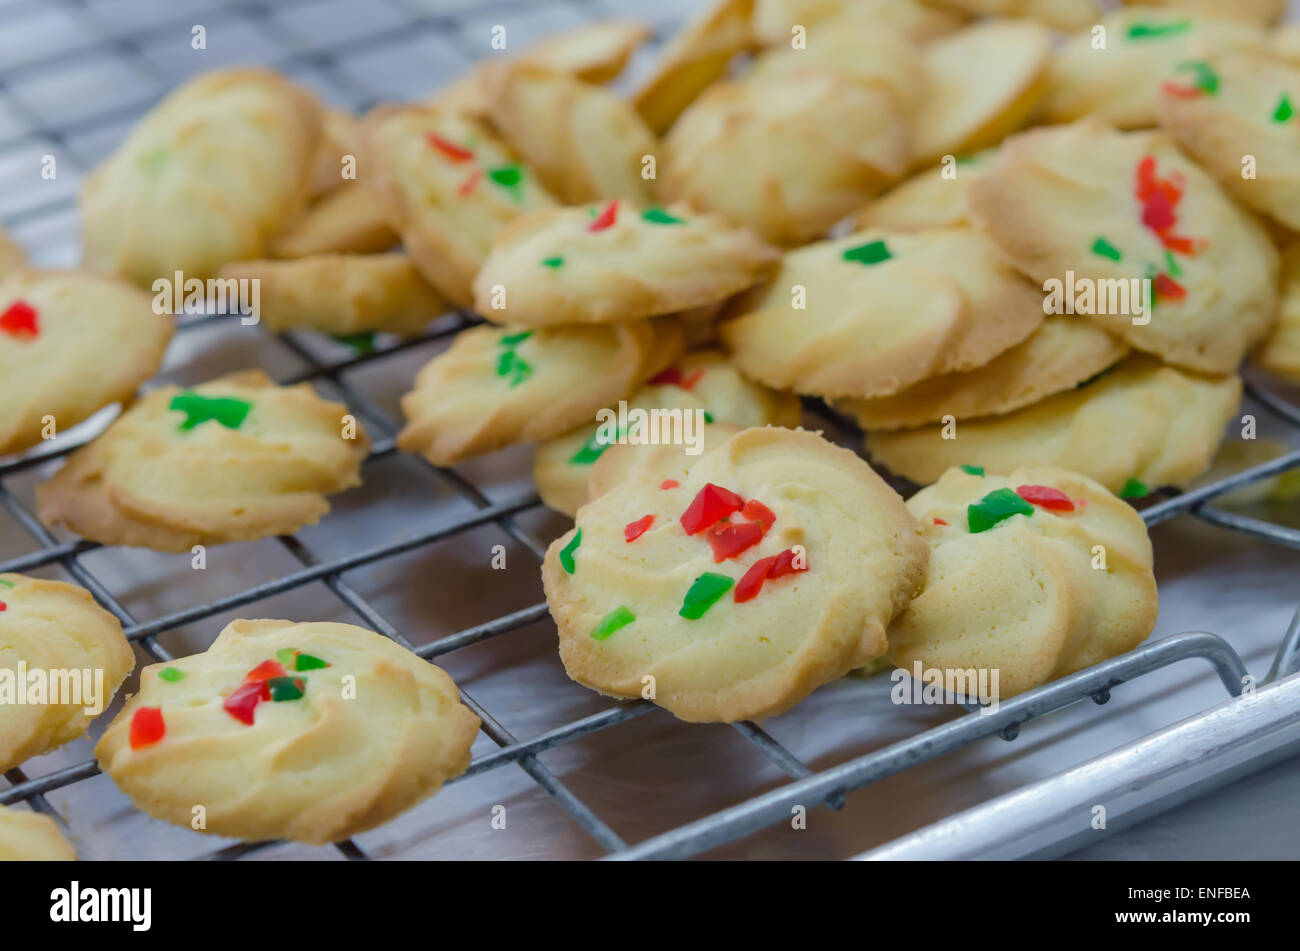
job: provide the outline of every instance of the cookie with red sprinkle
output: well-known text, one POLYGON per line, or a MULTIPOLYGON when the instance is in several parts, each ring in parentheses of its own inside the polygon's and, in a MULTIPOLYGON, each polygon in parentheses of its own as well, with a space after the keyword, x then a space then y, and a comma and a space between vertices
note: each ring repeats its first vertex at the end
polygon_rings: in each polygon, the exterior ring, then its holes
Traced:
POLYGON ((1004 699, 1132 649, 1149 635, 1155 623, 1158 605, 1151 546, 1143 520, 1131 506, 1085 476, 1053 466, 1014 470, 1005 476, 975 474, 955 466, 907 501, 908 510, 922 523, 931 553, 924 590, 891 625, 888 632, 890 657, 901 669, 981 670, 997 672, 997 698, 1004 699))
POLYGON ((204 804, 206 823, 196 831, 252 841, 285 838, 317 845, 337 841, 381 825, 435 793, 447 780, 466 770, 480 720, 460 701, 455 683, 443 671, 380 634, 347 624, 277 620, 234 620, 204 652, 143 668, 139 689, 105 731, 94 752, 104 770, 141 810, 156 818, 191 829, 194 804, 204 804))
POLYGON ((561 658, 570 677, 608 696, 647 697, 685 721, 724 722, 774 715, 792 707, 817 687, 871 661, 885 651, 884 628, 914 595, 926 566, 926 549, 919 526, 896 494, 860 458, 808 431, 766 427, 743 430, 698 460, 673 487, 647 477, 622 482, 580 509, 577 527, 551 544, 542 569, 547 600, 559 632, 561 658))

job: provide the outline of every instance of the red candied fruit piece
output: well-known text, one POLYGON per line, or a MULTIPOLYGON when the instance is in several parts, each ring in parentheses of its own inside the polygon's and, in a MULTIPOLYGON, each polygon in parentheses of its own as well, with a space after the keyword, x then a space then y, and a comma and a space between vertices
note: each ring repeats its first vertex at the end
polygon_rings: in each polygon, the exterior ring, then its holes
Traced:
POLYGON ((679 487, 680 483, 674 479, 665 479, 660 485, 660 490, 667 490, 679 487))
POLYGON ((775 514, 766 506, 754 498, 745 503, 741 510, 742 516, 749 520, 761 523, 764 532, 770 528, 776 519, 775 514))
POLYGON ((1021 485, 1016 490, 1017 494, 1026 501, 1052 511, 1071 511, 1075 510, 1075 505, 1066 494, 1050 486, 1038 485, 1021 485))
POLYGON ((756 544, 761 540, 764 531, 763 526, 756 522, 741 522, 716 525, 708 530, 707 539, 712 549, 715 562, 722 562, 728 558, 732 558, 756 544))
POLYGON ((1161 189, 1155 189, 1145 201, 1142 213, 1142 221, 1148 227, 1157 232, 1163 232, 1174 226, 1176 219, 1171 201, 1167 193, 1161 189))
POLYGON ((1164 273, 1159 273, 1154 280, 1154 288, 1158 298, 1165 300, 1181 300, 1185 298, 1187 293, 1186 289, 1164 273))
POLYGON ((655 517, 653 514, 648 514, 639 519, 627 524, 624 530, 625 540, 630 543, 640 537, 644 532, 650 528, 654 521, 655 517))
POLYGON ((270 699, 270 691, 268 683, 264 680, 255 682, 247 682, 243 684, 230 694, 223 702, 223 708, 236 719, 248 725, 252 725, 254 721, 254 711, 259 703, 270 699))
POLYGON ((129 741, 132 749, 136 750, 158 743, 165 735, 166 729, 161 709, 157 707, 140 707, 135 712, 131 720, 129 741))
POLYGON ((452 162, 460 163, 473 159, 473 152, 458 145, 432 132, 427 137, 428 142, 452 162))
POLYGON ((946 520, 936 517, 933 518, 933 524, 938 525, 946 526, 949 524, 946 520))
POLYGON ((773 555, 760 559, 751 566, 736 585, 733 598, 736 603, 743 603, 752 599, 761 591, 763 583, 777 560, 777 556, 773 555))
POLYGON ((712 483, 707 483, 696 495, 680 518, 680 522, 688 535, 694 535, 712 526, 722 519, 742 509, 745 503, 743 498, 736 493, 712 483))
POLYGON ((777 560, 769 573, 770 578, 778 578, 792 573, 806 571, 808 567, 805 554, 803 565, 795 566, 793 549, 787 549, 778 554, 777 560))
POLYGON ((276 677, 286 676, 286 672, 282 664, 275 660, 267 660, 260 664, 248 673, 245 678, 245 683, 261 682, 276 677))
POLYGON ((19 300, 13 303, 0 314, 0 330, 16 337, 27 336, 35 336, 39 334, 38 313, 34 307, 25 301, 19 300))
POLYGON ((588 227, 588 231, 595 232, 606 230, 615 224, 617 216, 618 200, 616 199, 610 201, 599 215, 591 221, 588 227))
POLYGON ((680 385, 682 381, 682 371, 676 367, 668 367, 651 378, 648 383, 652 385, 680 385))

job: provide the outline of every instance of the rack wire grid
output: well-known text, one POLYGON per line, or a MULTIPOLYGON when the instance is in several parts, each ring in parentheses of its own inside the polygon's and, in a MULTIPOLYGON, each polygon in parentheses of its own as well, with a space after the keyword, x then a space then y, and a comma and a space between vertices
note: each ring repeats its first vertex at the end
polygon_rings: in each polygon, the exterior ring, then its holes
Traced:
MULTIPOLYGON (((168 0, 0 0, 0 222, 41 259, 75 257, 75 184, 158 98, 193 73, 239 61, 275 66, 340 106, 360 111, 382 100, 413 98, 451 80, 487 51, 490 25, 507 23, 512 47, 589 20, 630 13, 616 0, 534 2, 289 0, 168 0), (57 156, 57 178, 37 181, 42 156, 57 156), (207 29, 207 51, 191 50, 191 29, 198 23, 207 29)), ((235 617, 244 606, 298 592, 318 616, 337 609, 432 661, 547 621, 546 604, 530 603, 416 644, 374 603, 386 594, 363 596, 348 576, 495 527, 530 559, 540 560, 546 545, 520 521, 545 512, 525 474, 492 483, 479 463, 446 470, 395 451, 396 414, 349 376, 401 381, 435 349, 479 318, 462 312, 438 319, 420 336, 356 353, 308 332, 270 336, 260 329, 235 329, 229 318, 198 314, 180 319, 168 367, 180 351, 181 374, 204 379, 214 350, 234 360, 296 362, 280 383, 309 382, 347 405, 374 437, 366 467, 370 507, 339 501, 322 525, 271 541, 289 558, 288 570, 198 603, 165 583, 180 574, 206 575, 169 557, 57 536, 35 517, 23 496, 66 455, 95 436, 112 417, 111 409, 26 455, 0 462, 0 505, 29 541, 0 530, 0 571, 63 571, 122 621, 128 639, 153 662, 174 656, 162 639, 201 624, 199 650, 215 636, 217 619, 235 617), (421 529, 407 502, 383 511, 382 502, 397 481, 424 480, 416 490, 435 500, 432 523, 421 529), (386 540, 356 549, 349 541, 362 507, 386 540), (134 599, 173 608, 142 621, 114 591, 144 585, 134 599), (348 530, 326 534, 340 518, 348 530)), ((793 809, 823 805, 842 811, 849 793, 989 737, 1015 740, 1023 723, 1088 699, 1102 705, 1116 686, 1194 657, 1211 665, 1230 697, 1241 693, 1247 669, 1236 649, 1212 632, 1188 632, 1149 641, 1136 650, 1004 702, 994 715, 972 711, 818 770, 754 722, 729 727, 787 779, 767 780, 768 790, 629 843, 541 757, 657 711, 651 703, 598 700, 599 709, 521 739, 469 692, 462 699, 483 721, 469 771, 449 785, 516 767, 563 811, 596 851, 617 858, 682 858, 704 853, 790 818, 793 809)), ((1209 505, 1224 494, 1300 466, 1300 448, 1188 492, 1165 491, 1141 513, 1150 526, 1183 515, 1288 548, 1300 549, 1300 529, 1209 505)), ((0 804, 25 803, 73 831, 49 797, 100 775, 82 740, 68 763, 33 777, 20 767, 6 772, 0 804)), ((1300 433, 1300 407, 1266 386, 1252 381, 1247 397, 1295 435, 1300 433)), ((810 420, 837 440, 861 447, 860 432, 820 403, 808 401, 810 420)), ((634 11, 656 28, 652 50, 692 6, 679 0, 634 11)), ((1294 622, 1279 645, 1267 680, 1295 672, 1300 636, 1294 622)), ((206 848, 197 857, 229 859, 265 852, 285 843, 261 842, 206 848)), ((480 601, 463 577, 432 587, 441 605, 480 601)), ((114 800, 99 822, 110 827, 131 810, 123 797, 100 792, 91 801, 114 800)), ((247 578, 242 555, 223 561, 218 584, 247 578)), ((353 840, 333 846, 347 860, 371 857, 353 840)), ((181 832, 183 846, 164 840, 162 853, 193 850, 194 836, 181 832)), ((568 524, 545 514, 539 522, 554 537, 568 524)), ((109 841, 115 856, 140 857, 137 847, 109 841)), ((413 812, 427 817, 451 792, 447 790, 413 812)), ((521 704, 530 703, 528 683, 518 687, 521 704)))

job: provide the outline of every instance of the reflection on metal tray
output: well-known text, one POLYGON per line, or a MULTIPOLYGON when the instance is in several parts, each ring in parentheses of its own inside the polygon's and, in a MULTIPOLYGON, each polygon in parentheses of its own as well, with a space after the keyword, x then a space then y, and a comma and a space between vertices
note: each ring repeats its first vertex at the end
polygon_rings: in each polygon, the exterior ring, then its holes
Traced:
MULTIPOLYGON (((189 384, 229 370, 259 365, 282 382, 308 380, 356 412, 375 438, 362 487, 341 497, 326 520, 291 537, 215 548, 201 572, 186 557, 98 546, 47 531, 31 514, 33 487, 108 420, 105 413, 31 456, 0 464, 0 567, 79 581, 120 618, 146 663, 203 649, 231 617, 256 616, 335 619, 364 624, 404 643, 449 670, 484 723, 468 774, 388 825, 331 848, 221 842, 146 818, 97 770, 88 737, 6 773, 0 803, 25 802, 56 817, 85 858, 203 857, 320 858, 514 858, 648 857, 843 858, 875 849, 874 856, 1055 854, 1103 836, 1090 825, 1090 799, 1113 795, 1111 829, 1291 752, 1297 738, 1297 634, 1284 635, 1298 596, 1300 517, 1277 502, 1229 508, 1224 493, 1300 465, 1298 394, 1252 385, 1243 411, 1258 415, 1261 434, 1291 447, 1274 461, 1183 495, 1168 494, 1144 510, 1155 544, 1162 612, 1153 638, 1133 652, 1005 702, 994 715, 891 704, 887 678, 844 678, 766 724, 689 726, 645 703, 614 703, 566 680, 540 590, 538 558, 566 521, 541 507, 530 482, 530 451, 522 446, 446 470, 394 451, 398 399, 418 368, 474 317, 448 314, 419 337, 360 354, 309 333, 272 336, 223 318, 193 317, 177 335, 161 379, 189 384), (1249 671, 1261 681, 1253 696, 1236 698, 1249 671), (496 544, 507 547, 507 570, 489 567, 496 544), (808 807, 807 829, 792 829, 791 810, 808 807), (507 807, 506 830, 489 824, 495 805, 507 807)), ((602 15, 641 15, 664 34, 694 5, 685 1, 280 0, 276 3, 205 0, 8 0, 0 46, 0 220, 42 265, 76 263, 76 184, 160 95, 194 72, 238 61, 273 64, 343 108, 362 109, 384 98, 414 98, 455 77, 486 51, 491 25, 505 23, 515 45, 602 15), (59 178, 44 182, 33 171, 45 153, 58 157, 59 178), (190 49, 192 25, 207 29, 208 50, 190 49)), ((856 449, 860 434, 820 405, 809 403, 805 423, 856 449)))

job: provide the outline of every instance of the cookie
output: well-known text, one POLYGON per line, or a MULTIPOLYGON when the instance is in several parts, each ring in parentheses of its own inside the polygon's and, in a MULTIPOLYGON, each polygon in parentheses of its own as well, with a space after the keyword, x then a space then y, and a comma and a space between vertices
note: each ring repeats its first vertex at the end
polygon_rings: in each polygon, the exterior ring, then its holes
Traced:
MULTIPOLYGON (((802 411, 799 399, 791 394, 771 390, 746 377, 718 350, 689 352, 626 399, 630 427, 634 410, 683 411, 682 442, 694 437, 709 445, 708 426, 721 421, 745 428, 769 425, 792 427, 799 425, 802 411), (686 433, 686 413, 702 410, 705 430, 686 433)), ((553 509, 572 516, 587 499, 589 481, 595 463, 612 444, 603 438, 596 418, 590 418, 582 424, 537 446, 534 458, 533 477, 542 500, 553 509)), ((617 409, 613 404, 605 404, 605 408, 617 409)))
POLYGON ((354 163, 359 148, 360 121, 355 115, 336 109, 324 109, 321 118, 321 134, 313 160, 310 175, 310 194, 314 197, 321 196, 346 184, 350 180, 343 177, 344 171, 349 164, 347 160, 350 155, 354 163))
POLYGON ((1133 649, 1150 634, 1156 622, 1158 599, 1152 568, 1152 550, 1144 522, 1134 509, 1085 476, 1047 465, 1015 470, 1006 476, 979 476, 955 467, 907 501, 907 508, 921 523, 931 552, 925 587, 888 629, 889 655, 902 670, 988 671, 987 685, 997 671, 997 699, 1004 699, 1133 649))
POLYGON ((969 228, 908 234, 867 231, 788 252, 780 270, 766 287, 736 303, 737 317, 723 323, 719 331, 739 368, 767 385, 815 395, 865 397, 890 395, 932 375, 977 368, 1030 335, 1043 321, 1042 295, 1002 261, 991 241, 969 228))
POLYGON ((471 305, 471 282, 485 260, 497 229, 522 214, 553 206, 555 201, 526 166, 480 121, 437 107, 417 106, 385 106, 371 112, 363 122, 363 161, 367 185, 390 226, 400 235, 406 251, 426 279, 447 299, 459 306, 471 305))
POLYGON ((1003 17, 1016 17, 1035 20, 1061 31, 1080 30, 1097 22, 1100 12, 1094 0, 929 0, 936 6, 959 13, 1003 17))
POLYGON ((298 213, 309 191, 312 164, 320 138, 320 107, 313 96, 265 69, 216 70, 199 76, 176 89, 142 119, 119 148, 85 180, 80 199, 84 260, 91 269, 116 274, 147 287, 160 276, 169 279, 179 270, 188 278, 207 278, 226 262, 262 257, 272 235, 298 213))
POLYGON ((71 845, 63 836, 54 820, 48 816, 29 810, 0 806, 0 861, 76 861, 76 855, 71 845))
POLYGON ((459 332, 450 347, 419 371, 413 390, 402 398, 401 405, 407 423, 397 440, 403 450, 420 454, 437 465, 446 465, 510 445, 546 439, 594 417, 597 411, 626 395, 673 360, 682 349, 681 329, 672 318, 603 325, 566 326, 527 331, 517 327, 482 326, 459 332))
POLYGON ((45 271, 18 269, 0 277, 0 392, 4 397, 5 411, 0 420, 0 456, 25 449, 84 420, 105 406, 131 400, 138 386, 158 369, 173 332, 172 317, 154 313, 149 296, 135 287, 113 279, 80 271, 45 271))
POLYGON ((910 232, 938 228, 969 226, 971 222, 967 201, 969 186, 992 165, 997 154, 997 149, 987 149, 968 156, 957 157, 914 175, 873 200, 853 220, 857 230, 876 228, 885 230, 910 232))
POLYGON ((925 379, 893 395, 871 399, 848 399, 835 401, 835 409, 853 416, 864 430, 888 430, 921 426, 942 421, 946 415, 958 420, 1008 413, 1035 403, 1055 393, 1068 390, 1113 366, 1130 351, 1126 344, 1093 323, 1070 317, 1055 317, 1047 320, 1024 341, 1000 354, 984 366, 965 372, 949 373, 925 379))
POLYGON ((65 466, 37 490, 38 512, 46 524, 63 526, 102 544, 143 546, 160 551, 183 552, 195 546, 227 543, 289 533, 317 521, 330 509, 325 496, 360 484, 359 468, 370 446, 365 433, 343 405, 322 400, 309 384, 279 387, 261 371, 243 371, 185 389, 168 385, 151 391, 113 423, 100 437, 70 456, 65 466))
POLYGON ((1013 413, 958 422, 946 438, 944 426, 869 433, 866 445, 873 460, 920 485, 934 482, 950 467, 966 464, 984 468, 987 473, 1009 473, 1021 466, 1054 465, 1087 475, 1111 491, 1139 496, 1164 485, 1184 485, 1208 467, 1227 427, 1240 407, 1241 381, 1237 376, 1205 377, 1165 366, 1149 356, 1134 354, 1086 385, 1050 397, 1013 413))
POLYGON ((599 497, 618 485, 633 478, 649 479, 662 487, 665 483, 680 482, 693 464, 704 454, 716 448, 743 429, 735 424, 715 421, 704 426, 698 452, 693 454, 689 451, 692 447, 684 443, 680 444, 619 443, 607 446, 591 466, 588 477, 586 501, 599 497))
POLYGON ((697 214, 682 206, 663 208, 613 200, 587 206, 549 210, 516 220, 498 233, 490 254, 474 282, 475 309, 493 321, 531 327, 579 323, 608 323, 715 305, 758 282, 777 267, 781 254, 748 230, 732 225, 719 215, 697 214))
POLYGON ((1166 134, 1159 132, 1119 132, 1094 119, 1068 126, 1034 130, 1006 140, 993 167, 969 186, 968 203, 973 217, 1011 261, 1045 291, 1055 287, 1073 299, 1090 290, 1095 302, 1077 310, 1110 311, 1089 316, 1136 348, 1155 354, 1180 367, 1210 373, 1234 371, 1247 351, 1268 333, 1276 317, 1278 255, 1260 223, 1233 204, 1209 175, 1182 154, 1166 134), (1132 294, 1147 304, 1138 315, 1132 294))
POLYGON ((739 82, 718 83, 704 92, 682 115, 667 136, 659 192, 670 201, 684 200, 702 210, 719 213, 773 242, 786 245, 800 244, 823 234, 905 171, 909 160, 907 121, 888 87, 861 83, 839 71, 811 67, 791 75, 756 75, 739 82))
POLYGON ((1285 379, 1300 383, 1300 238, 1290 244, 1282 258, 1282 284, 1280 313, 1277 327, 1254 357, 1254 361, 1269 371, 1285 379))
POLYGON ((897 32, 913 42, 925 42, 951 32, 966 23, 966 17, 922 0, 754 0, 752 23, 753 33, 761 44, 774 47, 791 44, 796 26, 802 26, 808 35, 851 32, 866 36, 874 31, 897 32))
POLYGON ((582 81, 570 75, 527 63, 493 69, 485 81, 485 114, 495 128, 537 176, 545 188, 566 204, 617 198, 646 202, 653 198, 653 182, 643 174, 647 161, 653 161, 659 142, 629 102, 609 90, 582 81))
POLYGON ((375 198, 360 181, 349 181, 317 199, 269 242, 268 253, 274 258, 299 258, 325 254, 371 254, 392 250, 399 242, 399 238, 378 206, 375 198))
POLYGON ((233 620, 205 652, 144 668, 138 690, 107 729, 94 752, 102 768, 142 811, 156 818, 200 832, 247 840, 287 839, 319 845, 341 840, 380 825, 425 799, 467 768, 480 720, 460 701, 456 686, 442 670, 381 635, 348 624, 275 620, 233 620))
POLYGON ((632 96, 632 103, 653 133, 663 134, 705 88, 725 75, 729 64, 738 54, 753 48, 754 36, 749 23, 755 0, 717 0, 707 10, 682 28, 660 51, 653 72, 641 82, 632 96))
POLYGON ((260 317, 267 328, 275 332, 302 327, 336 335, 349 335, 373 331, 407 335, 415 334, 431 320, 449 310, 448 304, 430 287, 404 253, 364 255, 324 254, 286 261, 265 260, 241 262, 222 267, 220 278, 259 281, 260 317))
POLYGON ((91 721, 109 705, 116 690, 134 667, 134 654, 116 617, 99 606, 87 590, 70 584, 7 573, 0 574, 0 773, 84 736, 91 721))
POLYGON ((1292 67, 1260 57, 1225 56, 1182 64, 1162 86, 1160 121, 1180 147, 1216 178, 1225 190, 1248 208, 1271 217, 1292 230, 1300 230, 1300 114, 1300 66, 1292 67))
POLYGON ((559 635, 561 658, 571 678, 608 696, 650 699, 687 722, 728 722, 775 715, 789 709, 817 688, 884 653, 886 625, 916 593, 924 576, 928 554, 918 526, 896 494, 860 458, 810 432, 769 427, 744 430, 695 463, 678 486, 664 489, 652 480, 635 479, 621 484, 580 509, 577 526, 550 545, 542 569, 546 598, 559 635))
POLYGON ((1161 86, 1180 64, 1226 51, 1264 52, 1268 39, 1259 27, 1237 21, 1190 16, 1183 11, 1145 8, 1115 10, 1099 19, 1104 35, 1094 28, 1074 34, 1052 56, 1040 118, 1051 123, 1069 122, 1088 116, 1097 116, 1121 128, 1134 129, 1156 125, 1159 116, 1161 86))
POLYGON ((931 43, 923 50, 923 70, 926 77, 926 95, 914 117, 911 150, 913 164, 926 165, 948 154, 965 154, 992 146, 1026 123, 1045 91, 1047 70, 1051 57, 1051 33, 1044 27, 1026 20, 991 20, 954 32, 931 43))
POLYGON ((1238 19, 1266 25, 1275 24, 1285 12, 1287 0, 1233 0, 1229 3, 1222 0, 1123 0, 1129 4, 1136 4, 1146 7, 1163 7, 1175 12, 1184 12, 1200 16, 1208 16, 1226 19, 1238 19))

